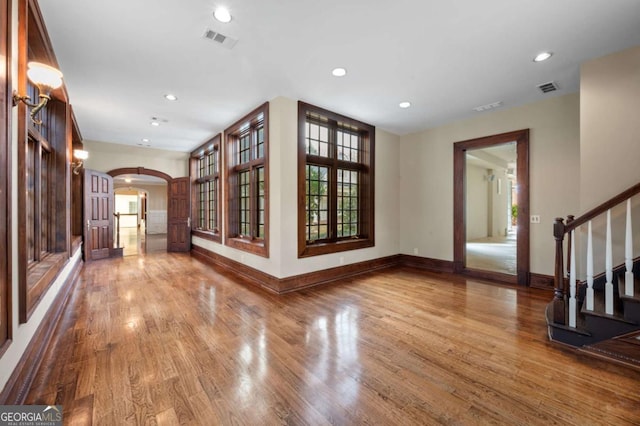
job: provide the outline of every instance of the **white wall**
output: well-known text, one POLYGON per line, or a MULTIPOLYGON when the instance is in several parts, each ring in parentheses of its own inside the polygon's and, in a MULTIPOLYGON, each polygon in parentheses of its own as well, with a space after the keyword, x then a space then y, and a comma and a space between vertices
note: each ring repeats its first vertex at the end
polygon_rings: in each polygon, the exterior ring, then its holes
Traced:
POLYGON ((143 167, 148 169, 152 169, 164 172, 174 178, 189 176, 188 163, 189 153, 179 152, 117 144, 84 140, 84 149, 89 152, 89 157, 84 163, 85 168, 103 172, 107 172, 114 169, 128 167, 143 167))
POLYGON ((640 182, 640 50, 640 46, 586 62, 581 66, 581 84, 580 117, 581 143, 580 147, 581 163, 581 211, 585 212, 607 200, 611 197, 640 182))
POLYGON ((489 183, 487 180, 487 168, 467 163, 466 172, 466 214, 467 226, 466 233, 467 241, 488 237, 488 224, 489 220, 488 213, 488 199, 489 183))
POLYGON ((399 197, 398 190, 400 176, 399 161, 399 137, 376 129, 375 176, 376 191, 375 198, 375 247, 301 259, 297 258, 297 101, 281 97, 270 101, 269 122, 269 189, 270 257, 267 259, 257 256, 197 237, 193 237, 193 244, 243 263, 279 278, 295 275, 397 254, 399 250, 398 232, 399 197))
POLYGON ((474 118, 400 137, 400 168, 402 172, 400 191, 400 253, 413 255, 415 247, 422 257, 453 261, 453 146, 455 142, 527 128, 530 128, 530 200, 531 214, 541 215, 541 224, 531 225, 531 272, 553 275, 554 249, 552 226, 555 217, 578 212, 580 187, 579 94, 569 94, 518 107, 481 114, 474 118))
MULTIPOLYGON (((640 108, 640 47, 636 47, 586 62, 581 67, 580 127, 581 182, 580 214, 584 213, 623 191, 640 182, 640 122, 638 115, 640 108)), ((622 205, 612 209, 612 242, 613 266, 624 263, 624 239, 626 206, 622 205)), ((593 220, 594 268, 596 272, 604 270, 604 260, 606 220, 604 215, 593 220)), ((632 199, 634 241, 633 256, 640 256, 640 195, 632 199)), ((585 278, 586 238, 586 226, 582 226, 578 235, 578 262, 579 278, 585 278)))

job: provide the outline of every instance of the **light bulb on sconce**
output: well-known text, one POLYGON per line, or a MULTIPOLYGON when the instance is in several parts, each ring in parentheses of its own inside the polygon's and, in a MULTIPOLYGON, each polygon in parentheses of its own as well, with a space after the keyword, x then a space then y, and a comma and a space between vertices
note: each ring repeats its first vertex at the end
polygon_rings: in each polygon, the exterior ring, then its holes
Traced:
POLYGON ((84 160, 88 159, 89 155, 88 151, 77 149, 76 148, 73 152, 73 156, 76 160, 71 163, 73 170, 73 174, 77 175, 80 173, 80 169, 82 168, 84 160))
POLYGON ((15 107, 20 101, 32 108, 30 115, 33 122, 38 125, 42 124, 41 120, 35 117, 43 107, 44 108, 51 98, 50 95, 51 91, 58 88, 62 85, 62 79, 63 75, 58 69, 42 63, 36 62, 28 62, 27 78, 39 89, 39 104, 32 103, 30 97, 26 95, 20 95, 15 91, 13 95, 13 103, 15 107))

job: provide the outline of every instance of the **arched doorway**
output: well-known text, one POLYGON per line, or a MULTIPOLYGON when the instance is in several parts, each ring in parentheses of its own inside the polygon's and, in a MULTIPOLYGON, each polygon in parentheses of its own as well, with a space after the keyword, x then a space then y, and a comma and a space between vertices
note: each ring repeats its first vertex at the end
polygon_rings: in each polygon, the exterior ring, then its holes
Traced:
POLYGON ((163 172, 142 167, 128 167, 111 170, 107 174, 114 178, 114 186, 126 187, 130 183, 134 186, 146 189, 159 182, 166 186, 164 203, 151 204, 151 200, 144 200, 145 205, 141 217, 147 232, 147 237, 151 234, 161 233, 163 230, 166 237, 166 251, 190 251, 190 189, 188 184, 189 178, 174 178, 163 172), (130 182, 125 181, 128 177, 130 182))

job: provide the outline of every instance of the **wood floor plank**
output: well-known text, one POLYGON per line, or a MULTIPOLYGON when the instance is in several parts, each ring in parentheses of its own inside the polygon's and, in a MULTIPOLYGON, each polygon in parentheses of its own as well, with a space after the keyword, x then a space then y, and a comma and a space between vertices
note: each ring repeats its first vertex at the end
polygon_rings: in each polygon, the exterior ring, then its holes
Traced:
POLYGON ((62 403, 66 419, 72 424, 250 424, 395 424, 409 425, 430 424, 625 425, 640 424, 640 372, 596 360, 548 343, 543 309, 553 296, 550 292, 489 284, 458 276, 397 267, 282 296, 271 295, 226 271, 219 271, 184 254, 156 253, 152 255, 100 261, 86 265, 26 400, 43 404, 62 403))

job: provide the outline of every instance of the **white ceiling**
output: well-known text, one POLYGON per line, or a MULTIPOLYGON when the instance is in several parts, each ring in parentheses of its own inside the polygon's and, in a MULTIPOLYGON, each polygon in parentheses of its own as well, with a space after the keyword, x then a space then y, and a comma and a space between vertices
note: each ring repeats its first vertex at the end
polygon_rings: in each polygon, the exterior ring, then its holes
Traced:
POLYGON ((78 0, 39 0, 41 8, 84 139, 132 145, 143 144, 162 149, 190 151, 263 102, 279 96, 303 100, 402 135, 482 113, 472 111, 474 107, 502 100, 502 109, 579 90, 579 66, 583 61, 640 44, 640 0, 399 0, 380 2, 366 0, 112 0, 105 2, 78 0), (202 36, 207 28, 240 40, 231 51, 202 36), (211 14, 217 5, 228 6, 234 19, 226 25, 215 21, 211 14), (544 96, 535 86, 551 81, 557 82, 561 90, 544 96), (554 56, 546 62, 534 63, 531 58, 543 50, 553 50, 554 56), (330 70, 339 66, 348 69, 347 77, 334 78, 330 70), (149 125, 152 117, 168 120, 157 128, 149 125), (409 100, 414 106, 406 110, 398 108, 399 101, 409 100), (173 92, 180 100, 171 103, 162 96, 173 92))

